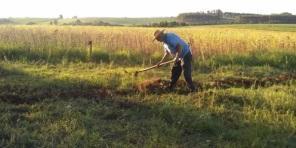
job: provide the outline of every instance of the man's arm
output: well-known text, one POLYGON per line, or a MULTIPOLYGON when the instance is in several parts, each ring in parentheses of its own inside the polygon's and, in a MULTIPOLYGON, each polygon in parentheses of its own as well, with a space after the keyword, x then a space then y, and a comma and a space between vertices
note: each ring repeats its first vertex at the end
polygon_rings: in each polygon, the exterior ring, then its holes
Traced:
POLYGON ((157 63, 158 66, 160 66, 160 65, 164 60, 167 56, 169 54, 167 50, 166 50, 160 62, 157 63))
POLYGON ((182 46, 179 44, 177 44, 176 50, 176 54, 174 59, 175 61, 175 63, 179 61, 180 60, 180 56, 182 51, 182 46))

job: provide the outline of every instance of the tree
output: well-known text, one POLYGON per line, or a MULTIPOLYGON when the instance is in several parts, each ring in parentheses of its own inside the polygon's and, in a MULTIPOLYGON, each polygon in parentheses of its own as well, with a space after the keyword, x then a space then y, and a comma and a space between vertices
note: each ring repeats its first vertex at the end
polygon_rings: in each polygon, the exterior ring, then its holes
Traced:
POLYGON ((58 25, 58 20, 56 18, 54 21, 53 19, 53 24, 56 25, 58 25))
POLYGON ((61 13, 59 16, 59 19, 63 19, 63 15, 61 13))
POLYGON ((217 18, 221 18, 219 19, 223 18, 223 14, 222 10, 218 9, 217 11, 216 9, 216 15, 219 17, 217 18))
POLYGON ((75 25, 81 25, 82 23, 78 18, 75 22, 75 25))
POLYGON ((293 14, 288 12, 284 12, 279 15, 292 16, 293 14))

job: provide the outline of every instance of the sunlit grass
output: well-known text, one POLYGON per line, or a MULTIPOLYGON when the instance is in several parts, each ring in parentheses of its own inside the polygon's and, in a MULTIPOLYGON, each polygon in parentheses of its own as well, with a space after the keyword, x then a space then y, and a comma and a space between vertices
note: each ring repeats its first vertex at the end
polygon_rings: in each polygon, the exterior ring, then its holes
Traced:
POLYGON ((278 32, 267 30, 242 29, 229 26, 213 26, 174 28, 168 30, 178 33, 188 41, 192 40, 192 45, 194 52, 194 65, 193 80, 203 85, 203 89, 193 93, 186 92, 184 88, 179 88, 173 92, 164 92, 156 93, 136 91, 136 86, 143 81, 159 77, 166 80, 170 78, 170 70, 168 66, 142 73, 136 78, 133 73, 140 68, 152 65, 160 59, 162 51, 160 44, 150 42, 155 28, 111 27, 63 27, 41 26, 30 27, 26 26, 0 26, 0 33, 0 136, 0 147, 295 147, 296 118, 295 114, 296 98, 295 65, 295 34, 291 32, 278 32), (276 83, 268 83, 264 85, 252 85, 248 86, 240 83, 244 79, 273 81, 280 75, 291 75, 289 79, 276 83), (228 78, 238 78, 238 84, 231 82, 224 86, 211 85, 228 78), (88 40, 93 40, 93 56, 88 57, 88 40))
MULTIPOLYGON (((144 54, 150 57, 159 56, 162 51, 161 45, 152 41, 155 28, 125 27, 83 27, 29 26, 0 26, 0 44, 1 58, 31 60, 36 60, 40 59, 51 62, 63 59, 73 61, 77 60, 88 61, 87 55, 89 51, 88 41, 93 41, 93 60, 107 60, 103 57, 96 57, 97 53, 110 53, 119 52, 124 56, 139 54, 144 54)), ((296 34, 293 32, 277 32, 265 30, 243 29, 238 29, 228 28, 224 26, 218 27, 217 26, 210 28, 207 26, 203 27, 194 27, 172 28, 167 31, 175 32, 191 44, 194 55, 200 59, 208 58, 214 55, 229 55, 237 53, 247 53, 257 51, 267 52, 276 51, 294 52, 296 48, 296 34)), ((134 56, 131 56, 124 59, 129 59, 134 56)), ((116 57, 112 60, 115 60, 119 57, 116 57)))

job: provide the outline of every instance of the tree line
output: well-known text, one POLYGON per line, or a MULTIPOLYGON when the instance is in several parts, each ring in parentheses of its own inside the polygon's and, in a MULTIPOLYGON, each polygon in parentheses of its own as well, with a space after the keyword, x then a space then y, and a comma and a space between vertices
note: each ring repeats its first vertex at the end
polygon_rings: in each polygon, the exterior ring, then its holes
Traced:
POLYGON ((205 12, 185 13, 179 14, 177 17, 177 21, 193 25, 196 24, 223 24, 242 23, 296 23, 296 15, 286 12, 279 14, 264 15, 258 14, 243 13, 223 12, 222 11, 218 9, 219 10, 214 10, 205 12))

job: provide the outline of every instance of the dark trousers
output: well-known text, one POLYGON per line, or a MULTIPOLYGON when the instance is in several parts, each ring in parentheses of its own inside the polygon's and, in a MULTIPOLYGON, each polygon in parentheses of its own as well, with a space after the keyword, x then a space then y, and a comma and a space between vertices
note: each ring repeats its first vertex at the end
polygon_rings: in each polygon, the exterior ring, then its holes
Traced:
POLYGON ((191 90, 195 90, 195 87, 192 80, 192 74, 191 76, 192 70, 192 55, 190 51, 189 53, 187 53, 183 59, 183 64, 181 67, 181 61, 179 61, 176 63, 174 65, 171 71, 171 79, 170 88, 171 88, 175 87, 176 83, 178 80, 182 72, 182 68, 184 70, 183 75, 184 73, 184 77, 187 83, 187 85, 191 90))

